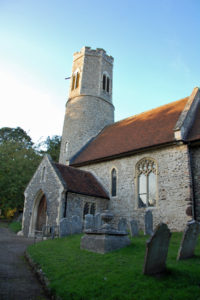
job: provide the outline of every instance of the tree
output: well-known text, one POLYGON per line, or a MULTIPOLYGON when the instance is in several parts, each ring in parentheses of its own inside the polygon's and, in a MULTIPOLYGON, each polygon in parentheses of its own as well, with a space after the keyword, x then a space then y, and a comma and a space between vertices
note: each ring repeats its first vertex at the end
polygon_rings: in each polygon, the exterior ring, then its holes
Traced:
POLYGON ((7 142, 14 142, 21 143, 24 147, 29 148, 31 148, 33 145, 33 143, 30 137, 23 129, 19 127, 15 128, 4 127, 0 129, 0 144, 7 142))
POLYGON ((46 154, 46 153, 50 155, 53 161, 58 162, 59 158, 60 149, 61 143, 61 137, 57 135, 54 135, 51 139, 49 135, 46 140, 40 144, 40 148, 41 146, 46 149, 45 151, 43 150, 40 151, 42 155, 46 154))
POLYGON ((21 209, 23 208, 24 196, 24 191, 27 185, 34 173, 42 157, 35 149, 33 146, 33 143, 31 139, 25 131, 19 127, 13 128, 4 127, 0 129, 0 207, 3 211, 14 208, 21 209))

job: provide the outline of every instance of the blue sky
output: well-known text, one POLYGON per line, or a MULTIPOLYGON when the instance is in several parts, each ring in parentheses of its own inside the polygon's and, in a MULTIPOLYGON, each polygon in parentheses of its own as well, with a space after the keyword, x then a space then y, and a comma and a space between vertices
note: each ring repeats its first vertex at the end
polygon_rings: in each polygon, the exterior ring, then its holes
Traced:
POLYGON ((72 55, 84 46, 90 46, 94 48, 104 48, 108 54, 114 56, 113 101, 115 108, 115 117, 116 121, 189 95, 194 87, 200 85, 200 0, 194 0, 114 0, 105 0, 99 1, 93 0, 77 1, 63 0, 0 0, 0 97, 1 101, 0 118, 0 127, 13 127, 20 126, 28 132, 35 142, 41 138, 57 134, 61 135, 66 102, 68 94, 68 81, 63 79, 71 75, 72 55))

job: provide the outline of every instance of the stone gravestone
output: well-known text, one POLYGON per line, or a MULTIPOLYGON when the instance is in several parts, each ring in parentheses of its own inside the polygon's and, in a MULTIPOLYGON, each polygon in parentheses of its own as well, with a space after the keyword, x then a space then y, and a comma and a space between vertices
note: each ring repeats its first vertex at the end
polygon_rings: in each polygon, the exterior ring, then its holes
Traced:
POLYGON ((84 230, 93 229, 94 229, 94 216, 92 214, 88 214, 86 215, 85 215, 84 230))
POLYGON ((71 221, 70 221, 66 218, 62 218, 60 221, 59 235, 60 237, 64 237, 71 234, 71 221))
POLYGON ((130 233, 132 237, 137 236, 138 236, 139 232, 139 230, 137 222, 138 221, 132 220, 130 222, 130 233))
POLYGON ((76 216, 72 216, 71 225, 71 234, 78 234, 82 232, 82 222, 79 216, 75 215, 76 216))
POLYGON ((146 210, 145 217, 145 235, 152 235, 153 233, 153 216, 151 211, 149 209, 147 212, 146 210))
POLYGON ((200 223, 198 223, 198 222, 194 220, 190 222, 189 221, 184 232, 180 247, 178 253, 177 260, 186 259, 191 257, 194 256, 194 252, 195 248, 198 238, 200 231, 200 223))
POLYGON ((94 226, 96 230, 97 228, 97 230, 101 228, 102 224, 101 215, 102 214, 98 213, 96 215, 95 213, 94 220, 94 226))
POLYGON ((121 218, 119 221, 118 226, 118 231, 128 232, 127 231, 127 222, 125 218, 121 218))
POLYGON ((143 273, 146 274, 151 275, 161 273, 165 271, 166 269, 166 262, 171 234, 170 230, 169 230, 167 225, 163 223, 162 223, 157 226, 157 227, 154 233, 151 237, 147 242, 146 247, 146 252, 144 266, 143 273))

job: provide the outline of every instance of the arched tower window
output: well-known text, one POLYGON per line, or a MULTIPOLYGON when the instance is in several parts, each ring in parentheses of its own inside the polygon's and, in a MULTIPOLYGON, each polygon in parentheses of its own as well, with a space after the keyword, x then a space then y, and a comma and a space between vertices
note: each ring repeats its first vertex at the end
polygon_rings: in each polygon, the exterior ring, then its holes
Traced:
POLYGON ((76 83, 75 88, 78 88, 79 87, 79 83, 80 73, 78 71, 76 74, 76 83))
POLYGON ((157 166, 156 162, 152 159, 148 158, 143 159, 137 163, 136 168, 137 179, 138 185, 138 207, 149 207, 154 206, 156 205, 157 195, 157 166))
POLYGON ((103 90, 106 90, 106 75, 104 73, 103 78, 103 90))
POLYGON ((117 175, 116 170, 117 169, 113 168, 111 174, 111 194, 113 197, 116 196, 117 184, 117 175))
POLYGON ((108 75, 104 74, 103 75, 102 87, 105 92, 109 93, 110 89, 110 79, 108 75))
POLYGON ((108 76, 107 78, 107 85, 106 89, 109 94, 109 88, 110 80, 108 76))
POLYGON ((75 86, 75 84, 76 78, 74 74, 72 77, 72 90, 74 90, 75 86))
POLYGON ((79 71, 75 71, 73 75, 72 76, 72 86, 71 90, 73 90, 79 87, 80 74, 79 71))

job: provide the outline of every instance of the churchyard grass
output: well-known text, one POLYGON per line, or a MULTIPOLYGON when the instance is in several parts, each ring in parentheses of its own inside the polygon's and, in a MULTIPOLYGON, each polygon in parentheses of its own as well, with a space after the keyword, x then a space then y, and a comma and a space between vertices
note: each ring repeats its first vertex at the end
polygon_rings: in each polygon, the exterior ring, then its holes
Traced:
POLYGON ((195 252, 196 256, 191 259, 176 262, 177 254, 180 244, 182 233, 173 233, 171 238, 167 261, 167 270, 166 274, 158 276, 148 276, 142 274, 145 252, 145 246, 147 238, 143 235, 131 239, 132 242, 130 246, 104 255, 89 252, 85 250, 80 250, 80 241, 81 235, 70 236, 66 238, 43 241, 29 247, 28 252, 34 261, 40 266, 50 282, 50 286, 53 292, 62 299, 80 299, 84 300, 97 299, 112 300, 129 299, 153 300, 162 299, 170 300, 181 299, 200 299, 200 239, 198 242, 195 252))
POLYGON ((8 227, 9 227, 10 230, 16 233, 21 230, 21 222, 14 221, 10 223, 8 227))

